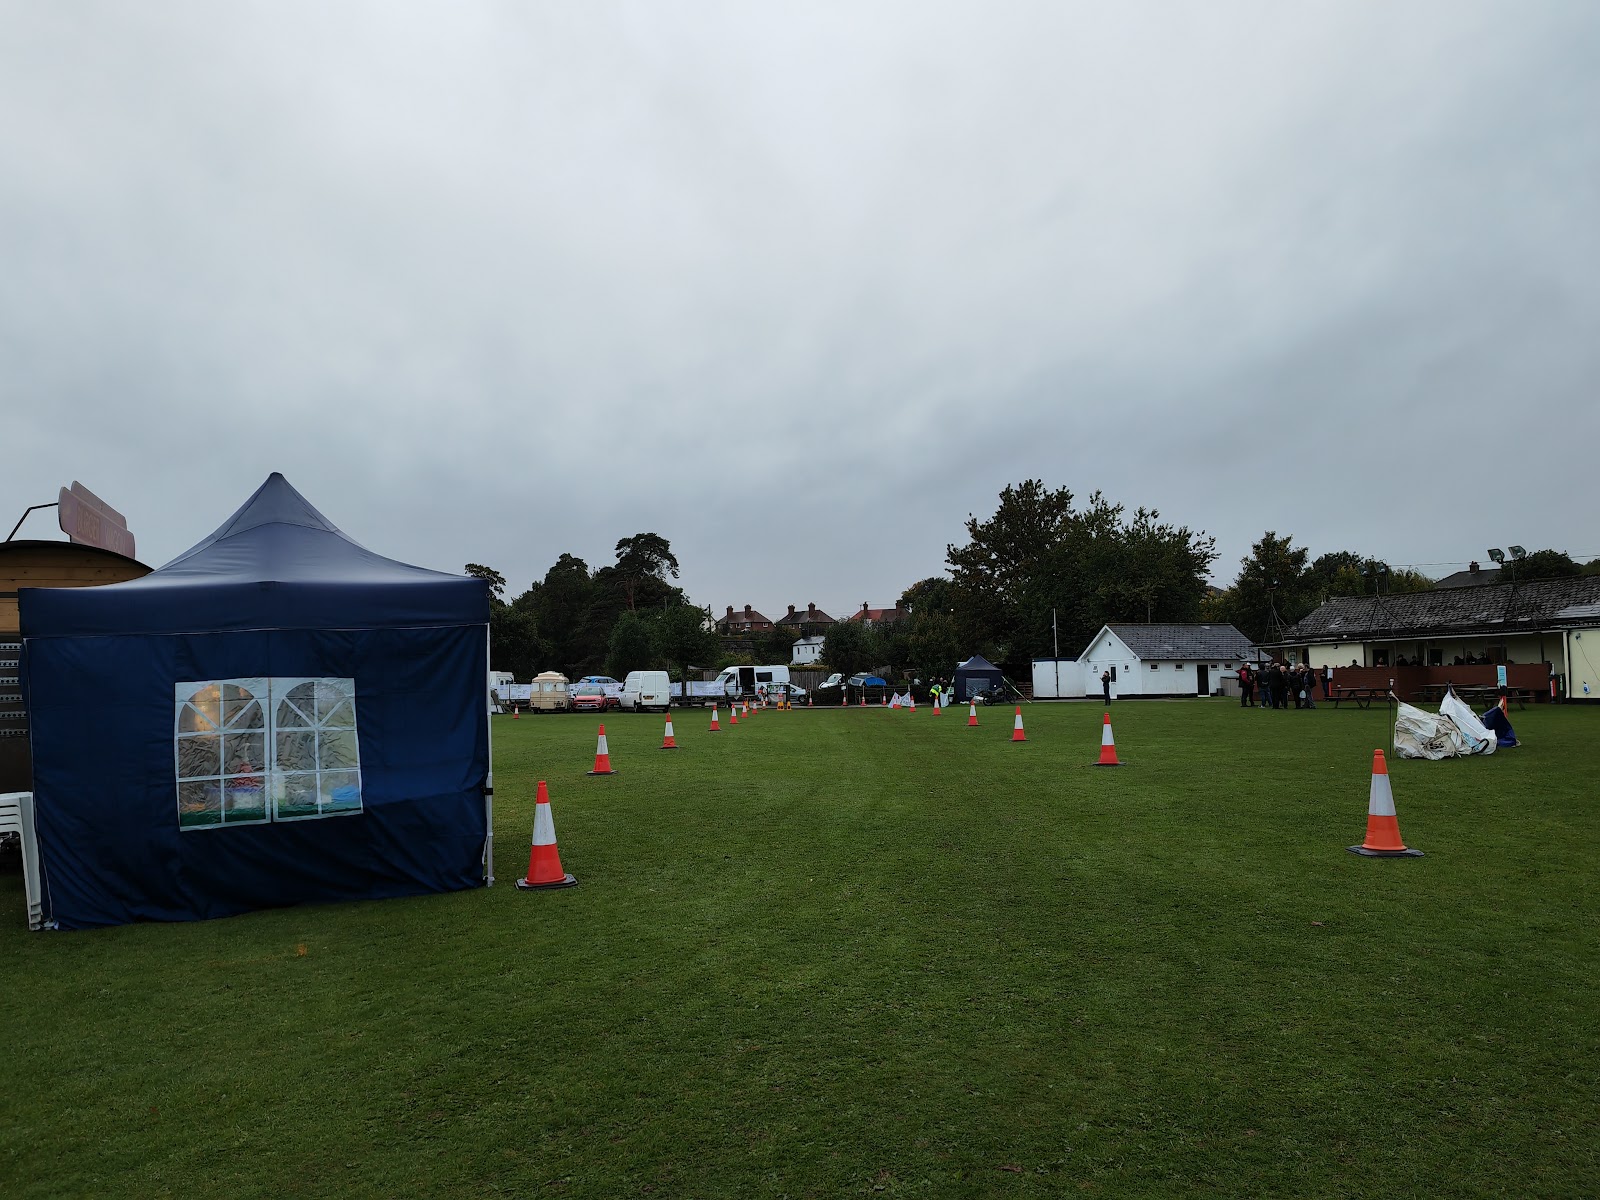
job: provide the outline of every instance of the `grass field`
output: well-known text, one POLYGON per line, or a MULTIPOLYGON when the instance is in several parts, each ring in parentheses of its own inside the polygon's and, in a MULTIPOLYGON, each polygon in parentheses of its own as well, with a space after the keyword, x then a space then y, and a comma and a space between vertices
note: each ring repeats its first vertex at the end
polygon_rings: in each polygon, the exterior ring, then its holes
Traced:
POLYGON ((769 713, 713 736, 702 713, 674 714, 679 752, 661 752, 658 717, 607 719, 615 779, 590 779, 597 722, 587 717, 496 718, 497 886, 456 895, 266 912, 222 921, 50 935, 26 933, 20 870, 0 873, 0 1083, 0 1196, 16 1197, 963 1196, 1579 1197, 1600 1194, 1600 827, 1593 773, 1600 711, 1544 707, 1513 715, 1524 748, 1482 759, 1391 765, 1401 831, 1424 859, 1366 861, 1344 851, 1363 837, 1372 750, 1387 738, 1386 712, 1260 713, 1223 701, 1121 703, 1113 711, 1122 769, 1095 770, 1102 710, 1084 703, 1026 708, 1027 744, 1010 744, 1011 710, 982 709, 982 728, 965 728, 966 711, 769 713), (562 861, 579 887, 521 894, 537 778, 549 780, 562 861))

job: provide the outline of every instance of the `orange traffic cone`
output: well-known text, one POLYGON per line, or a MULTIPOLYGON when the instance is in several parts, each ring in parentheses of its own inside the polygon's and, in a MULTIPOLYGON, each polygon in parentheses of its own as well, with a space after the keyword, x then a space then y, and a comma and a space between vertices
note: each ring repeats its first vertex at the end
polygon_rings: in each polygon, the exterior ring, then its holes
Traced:
POLYGON ((1024 742, 1027 740, 1025 734, 1021 709, 1020 705, 1017 705, 1015 711, 1014 727, 1011 742, 1024 742))
POLYGON ((859 706, 865 707, 867 702, 865 696, 864 690, 860 695, 859 702, 859 706))
POLYGON ((739 716, 738 705, 736 702, 730 705, 730 726, 736 726, 739 722, 739 716))
POLYGON ((934 716, 941 715, 941 706, 939 694, 935 693, 933 697, 932 706, 932 711, 934 716))
POLYGON ((1099 760, 1093 765, 1100 766, 1121 766, 1117 757, 1109 712, 1105 712, 1102 730, 1102 740, 1099 760))
POLYGON ((512 719, 515 720, 519 719, 519 709, 514 703, 511 705, 512 709, 512 719))
POLYGON ((888 699, 886 695, 881 695, 880 699, 882 707, 889 707, 888 699))
POLYGON ((1422 851, 1405 847, 1399 832, 1392 792, 1383 750, 1374 750, 1366 835, 1364 844, 1347 847, 1349 852, 1368 857, 1422 857, 1422 851))
POLYGON ((675 742, 672 719, 669 713, 666 717, 665 724, 664 738, 661 749, 674 749, 678 748, 675 742))
POLYGON ((745 700, 743 703, 743 714, 747 720, 750 718, 751 712, 749 701, 745 700))
POLYGON ((592 776, 606 776, 618 773, 612 769, 609 758, 608 745, 604 725, 600 724, 594 769, 586 773, 592 776))
POLYGON ((714 704, 713 709, 710 726, 708 731, 713 732, 721 731, 718 719, 718 706, 714 704))
POLYGON ((975 702, 969 702, 969 718, 967 724, 968 727, 976 727, 979 725, 975 702))
POLYGON ((575 885, 577 881, 573 876, 564 872, 560 860, 545 780, 537 784, 536 807, 528 871, 526 877, 516 881, 517 888, 524 890, 556 888, 575 885))

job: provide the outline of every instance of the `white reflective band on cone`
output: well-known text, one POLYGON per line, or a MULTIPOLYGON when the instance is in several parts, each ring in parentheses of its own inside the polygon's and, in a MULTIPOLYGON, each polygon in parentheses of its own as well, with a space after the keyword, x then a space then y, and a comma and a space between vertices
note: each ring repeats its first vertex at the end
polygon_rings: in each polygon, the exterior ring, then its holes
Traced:
POLYGON ((1369 802, 1369 816, 1395 817, 1396 815, 1390 782, 1387 774, 1374 774, 1371 779, 1371 786, 1369 802))
POLYGON ((608 750, 607 735, 601 734, 598 739, 597 755, 608 755, 608 750))
POLYGON ((533 846, 548 845, 555 845, 556 841, 550 807, 548 803, 536 805, 536 810, 532 842, 533 846))

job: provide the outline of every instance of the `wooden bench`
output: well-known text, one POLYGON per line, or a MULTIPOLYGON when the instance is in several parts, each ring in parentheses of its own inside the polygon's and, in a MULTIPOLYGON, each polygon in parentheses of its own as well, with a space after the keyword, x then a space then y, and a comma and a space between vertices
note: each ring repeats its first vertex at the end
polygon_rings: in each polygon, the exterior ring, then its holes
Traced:
POLYGON ((1345 701, 1353 701, 1359 708, 1367 709, 1374 700, 1386 700, 1389 694, 1389 688, 1384 686, 1345 686, 1335 685, 1329 694, 1336 709, 1345 701))

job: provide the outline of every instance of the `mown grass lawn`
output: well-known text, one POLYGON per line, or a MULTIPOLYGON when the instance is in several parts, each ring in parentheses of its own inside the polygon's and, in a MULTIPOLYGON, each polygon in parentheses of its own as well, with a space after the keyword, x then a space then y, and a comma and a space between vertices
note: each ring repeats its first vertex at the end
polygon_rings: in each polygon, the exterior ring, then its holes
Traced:
POLYGON ((1564 707, 1513 714, 1524 748, 1474 761, 1392 764, 1401 831, 1425 859, 1370 861, 1344 852, 1364 834, 1371 751, 1388 736, 1385 712, 1265 713, 1198 701, 1122 703, 1113 710, 1122 769, 1095 770, 1102 710, 1083 703, 1026 708, 1027 744, 1010 743, 1011 710, 982 709, 982 728, 965 728, 966 711, 769 713, 713 736, 700 712, 674 714, 679 751, 661 752, 658 717, 607 718, 615 779, 590 779, 597 721, 588 717, 496 718, 497 886, 409 900, 273 911, 213 923, 28 935, 19 870, 0 872, 0 1195, 8 1196, 1159 1196, 1579 1197, 1600 1194, 1600 828, 1593 771, 1600 712, 1564 707), (536 779, 548 779, 563 865, 582 882, 569 890, 521 894, 536 779))

